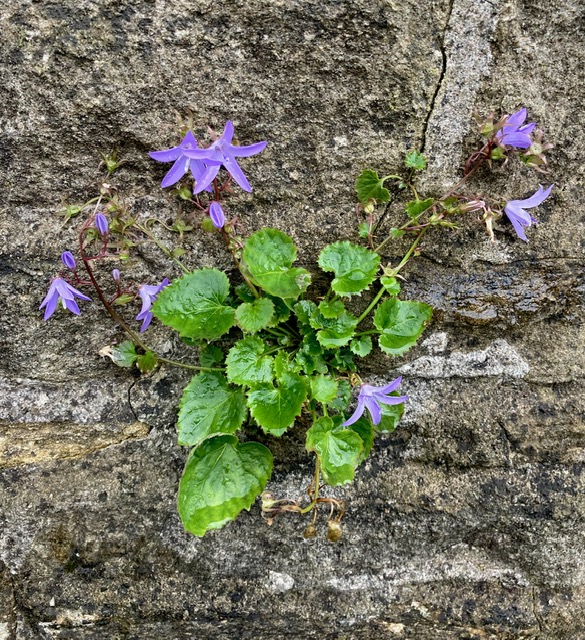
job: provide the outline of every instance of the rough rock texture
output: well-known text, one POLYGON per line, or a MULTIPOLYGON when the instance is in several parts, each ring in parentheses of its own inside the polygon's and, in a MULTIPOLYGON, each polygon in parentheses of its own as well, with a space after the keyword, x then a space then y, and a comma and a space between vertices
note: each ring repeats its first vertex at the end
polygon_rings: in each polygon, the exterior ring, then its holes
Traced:
MULTIPOLYGON (((585 638, 585 384, 583 172, 583 5, 576 0, 430 0, 224 0, 7 0, 0 11, 0 270, 3 305, 0 340, 0 640, 201 638, 442 639, 585 638), (409 272, 404 294, 431 302, 437 311, 424 344, 397 362, 375 357, 365 364, 366 375, 386 378, 400 370, 412 400, 400 430, 380 441, 352 487, 334 492, 350 501, 340 543, 302 540, 303 523, 291 516, 266 526, 256 507, 221 531, 196 539, 183 532, 173 502, 186 452, 175 445, 174 414, 185 374, 167 368, 140 379, 107 363, 96 352, 122 337, 94 304, 78 320, 60 314, 44 324, 37 309, 61 251, 74 243, 75 230, 54 213, 62 203, 90 199, 104 175, 99 156, 117 147, 125 163, 113 179, 136 215, 173 221, 176 204, 157 187, 165 168, 148 160, 145 151, 170 145, 176 138, 176 116, 191 116, 198 130, 233 119, 242 144, 268 138, 269 148, 245 167, 256 191, 232 198, 231 207, 249 230, 269 224, 291 233, 300 245, 301 262, 312 269, 317 249, 354 231, 354 176, 366 166, 394 172, 407 148, 422 148, 432 159, 424 187, 437 191, 457 175, 465 155, 478 140, 471 132, 473 110, 514 109, 524 103, 557 145, 551 162, 554 196, 537 212, 541 222, 524 245, 503 224, 493 245, 471 215, 456 233, 430 236, 409 272)), ((311 465, 296 430, 279 445, 273 491, 296 498, 308 483, 311 465)), ((473 187, 522 198, 536 188, 533 173, 517 167, 500 169, 489 185, 480 173, 473 187)), ((198 231, 184 237, 188 265, 232 268, 220 242, 198 231)), ((150 246, 133 265, 138 277, 159 280, 173 270, 150 246)), ((155 327, 149 337, 166 355, 190 356, 155 327)))

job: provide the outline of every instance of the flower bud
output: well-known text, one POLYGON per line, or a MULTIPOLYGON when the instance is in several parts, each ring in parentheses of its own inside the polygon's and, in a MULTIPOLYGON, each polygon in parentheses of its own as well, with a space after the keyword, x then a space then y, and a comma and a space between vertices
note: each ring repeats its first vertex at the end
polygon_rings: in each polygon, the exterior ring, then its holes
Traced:
POLYGON ((109 226, 107 218, 101 213, 97 213, 95 217, 95 224, 101 235, 103 236, 107 235, 109 226))
POLYGON ((305 530, 303 534, 304 538, 308 539, 316 537, 317 533, 316 527, 312 524, 305 529, 305 530))
POLYGON ((120 272, 118 269, 114 269, 112 272, 112 277, 115 282, 118 283, 120 282, 120 278, 121 278, 120 272))
POLYGON ((71 270, 75 270, 76 266, 76 262, 74 257, 72 253, 68 251, 66 251, 61 254, 61 260, 66 267, 71 270))
POLYGON ((224 226, 225 222, 225 216, 221 205, 215 201, 211 203, 209 213, 213 224, 216 228, 220 229, 224 226))

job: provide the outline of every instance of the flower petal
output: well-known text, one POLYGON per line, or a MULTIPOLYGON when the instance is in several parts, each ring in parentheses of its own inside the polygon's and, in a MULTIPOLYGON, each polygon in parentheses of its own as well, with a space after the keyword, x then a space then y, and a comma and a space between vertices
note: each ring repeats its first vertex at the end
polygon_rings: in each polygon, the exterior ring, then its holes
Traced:
POLYGON ((527 108, 522 108, 510 116, 506 120, 506 125, 513 125, 517 127, 521 126, 524 122, 527 116, 527 108))
POLYGON ((175 147, 170 149, 159 151, 149 152, 149 156, 153 159, 160 162, 170 162, 174 161, 182 155, 181 147, 175 147))
POLYGON ((161 183, 161 187, 164 188, 171 186, 178 182, 188 170, 190 160, 182 154, 175 162, 171 168, 164 177, 161 183))
POLYGON ((526 149, 532 146, 532 141, 529 135, 525 133, 521 133, 517 131, 510 133, 505 133, 501 138, 501 142, 506 145, 522 149, 526 149))
POLYGON ((358 403, 356 409, 350 418, 339 426, 349 426, 357 421, 362 415, 365 409, 365 405, 364 398, 360 395, 358 398, 358 403))
POLYGON ((402 382, 402 375, 391 382, 387 385, 382 387, 376 388, 376 393, 385 394, 385 395, 396 390, 402 382))
POLYGON ((508 205, 512 204, 517 205, 523 208, 531 208, 535 207, 539 205, 549 196, 551 191, 554 186, 554 184, 545 189, 540 184, 537 191, 531 196, 523 200, 513 201, 509 202, 508 205))
POLYGON ((375 399, 371 397, 365 397, 364 400, 365 405, 369 412, 371 416, 372 421, 374 425, 378 425, 380 422, 382 417, 382 413, 381 409, 375 399))
POLYGON ((75 300, 65 300, 64 298, 63 303, 64 305, 68 310, 76 315, 80 315, 80 310, 75 300))
POLYGON ((208 189, 211 184, 217 175, 219 171, 220 165, 213 164, 215 165, 208 166, 207 169, 195 186, 193 193, 194 195, 199 193, 206 189, 208 189))
POLYGON ((230 144, 233 138, 234 132, 234 127, 232 121, 228 120, 225 125, 224 130, 220 139, 225 143, 230 144))
POLYGON ((267 141, 263 141, 247 146, 230 146, 230 154, 236 157, 249 157, 257 154, 264 150, 267 145, 267 141))
POLYGON ((226 156, 224 160, 224 166, 228 172, 236 182, 244 191, 251 192, 252 188, 238 164, 235 158, 226 156))

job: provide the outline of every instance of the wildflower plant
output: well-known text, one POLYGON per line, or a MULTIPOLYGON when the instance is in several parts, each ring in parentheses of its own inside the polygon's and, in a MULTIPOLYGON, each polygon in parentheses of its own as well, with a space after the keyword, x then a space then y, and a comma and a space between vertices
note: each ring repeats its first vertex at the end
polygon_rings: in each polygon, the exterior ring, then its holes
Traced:
MULTIPOLYGON (((362 363, 376 348, 390 358, 404 355, 417 343, 433 313, 427 303, 408 299, 400 292, 406 265, 420 253, 422 239, 430 230, 453 230, 462 215, 480 216, 494 240, 494 224, 506 216, 522 241, 534 219, 524 210, 541 204, 551 193, 552 185, 521 201, 463 193, 467 181, 482 166, 510 160, 515 154, 527 165, 543 173, 545 145, 535 123, 524 124, 528 114, 525 109, 481 123, 485 144, 468 158, 462 179, 443 195, 422 197, 415 188, 416 174, 426 169, 427 159, 416 150, 406 156, 402 174, 381 177, 372 169, 363 170, 355 184, 362 216, 356 240, 340 240, 322 248, 317 262, 330 284, 325 291, 311 285, 314 276, 297 263, 297 249, 291 237, 276 228, 264 228, 244 238, 230 219, 226 201, 233 181, 246 192, 253 190, 236 159, 250 158, 264 150, 266 141, 244 146, 233 145, 234 128, 231 122, 207 145, 199 143, 189 128, 175 148, 149 153, 155 161, 173 163, 161 186, 175 188, 176 198, 205 216, 203 227, 221 236, 239 271, 234 283, 218 268, 187 269, 180 260, 182 250, 165 247, 148 224, 131 215, 112 184, 103 184, 100 195, 84 205, 68 205, 66 218, 91 210, 80 231, 77 258, 68 250, 61 257, 68 272, 55 276, 41 305, 48 320, 60 303, 75 314, 81 313, 76 300, 91 300, 76 287, 91 287, 111 318, 127 333, 128 339, 101 352, 121 367, 137 367, 145 374, 162 365, 175 365, 195 371, 180 400, 177 428, 179 445, 191 448, 178 489, 178 512, 187 531, 199 536, 225 525, 261 497, 263 515, 270 521, 281 513, 314 514, 304 535, 315 536, 317 515, 322 506, 328 515, 328 539, 339 539, 345 502, 322 494, 323 485, 341 486, 353 480, 358 466, 370 455, 377 434, 395 430, 409 397, 400 393, 401 377, 377 387, 359 377, 362 363), (273 469, 272 453, 266 445, 237 435, 251 422, 270 437, 279 438, 297 422, 306 427, 306 449, 315 458, 315 469, 305 497, 280 500, 265 490, 273 469), (156 283, 135 283, 123 270, 133 246, 145 240, 154 243, 182 272, 181 277, 156 283), (143 334, 155 318, 197 351, 198 361, 188 363, 169 360, 148 347, 143 334), (403 258, 393 265, 383 258, 386 245, 397 239, 409 240, 403 258), (97 264, 106 258, 119 260, 104 286, 97 264), (402 199, 404 222, 389 226, 402 199), (134 321, 124 307, 137 302, 141 305, 134 321), (78 272, 78 260, 84 266, 84 277, 78 272), (411 199, 400 198, 404 192, 412 194, 411 199), (354 402, 352 388, 360 389, 354 402)), ((182 235, 195 227, 179 218, 170 229, 182 235)))

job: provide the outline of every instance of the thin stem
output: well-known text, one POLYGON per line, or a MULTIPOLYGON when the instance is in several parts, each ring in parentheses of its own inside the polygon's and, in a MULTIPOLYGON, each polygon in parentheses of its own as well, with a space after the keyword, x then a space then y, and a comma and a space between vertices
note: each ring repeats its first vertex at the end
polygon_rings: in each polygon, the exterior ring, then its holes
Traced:
POLYGON ((371 311, 377 304, 382 297, 386 290, 383 286, 375 297, 370 304, 357 320, 356 326, 360 324, 368 315, 371 311))
POLYGON ((169 249, 153 235, 148 228, 142 225, 135 222, 132 226, 137 229, 144 233, 149 239, 153 241, 158 248, 181 269, 184 274, 189 274, 190 272, 182 263, 182 262, 175 257, 169 249))
POLYGON ((320 475, 320 461, 318 456, 316 456, 316 460, 314 477, 313 482, 314 490, 313 497, 311 502, 308 506, 301 509, 298 512, 302 514, 307 513, 313 509, 316 505, 319 499, 320 475))

